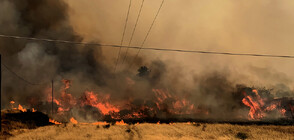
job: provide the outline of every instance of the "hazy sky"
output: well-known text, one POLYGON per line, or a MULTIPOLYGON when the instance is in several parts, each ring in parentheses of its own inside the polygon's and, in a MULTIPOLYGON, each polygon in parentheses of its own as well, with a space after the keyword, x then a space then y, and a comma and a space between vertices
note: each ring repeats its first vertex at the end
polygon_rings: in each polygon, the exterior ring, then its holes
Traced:
MULTIPOLYGON (((293 37, 294 33, 294 2, 291 0, 285 0, 281 1, 273 0, 242 1, 230 0, 225 1, 219 0, 209 1, 205 0, 166 0, 159 16, 146 43, 145 47, 172 48, 211 51, 219 51, 241 53, 255 53, 285 55, 294 55, 294 41, 293 37)), ((286 81, 292 83, 294 64, 294 59, 266 58, 238 56, 208 55, 198 54, 178 53, 147 51, 142 51, 141 55, 148 59, 155 59, 159 58, 173 64, 179 64, 183 69, 183 71, 188 73, 192 71, 198 72, 210 70, 215 70, 228 71, 235 75, 243 75, 244 79, 239 79, 240 81, 250 79, 256 82, 267 83, 286 81)), ((98 41, 107 44, 119 44, 122 33, 129 0, 122 0, 114 1, 106 0, 84 1, 76 1, 66 0, 70 8, 70 21, 76 31, 84 37, 85 41, 98 41)), ((143 40, 161 2, 160 0, 149 0, 145 2, 139 23, 133 41, 132 45, 140 45, 143 40)), ((127 45, 134 25, 141 1, 142 0, 133 0, 130 17, 124 44, 127 45)), ((104 53, 107 57, 108 63, 114 63, 118 49, 109 48, 111 49, 104 49, 104 53)), ((136 52, 132 49, 131 53, 136 52)))

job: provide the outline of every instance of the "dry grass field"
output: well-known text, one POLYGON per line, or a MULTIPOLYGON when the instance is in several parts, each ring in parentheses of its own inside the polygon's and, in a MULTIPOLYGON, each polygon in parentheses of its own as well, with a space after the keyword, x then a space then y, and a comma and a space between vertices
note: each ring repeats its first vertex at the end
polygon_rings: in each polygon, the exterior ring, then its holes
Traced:
POLYGON ((273 139, 294 140, 294 126, 285 126, 263 125, 243 125, 221 124, 190 123, 159 124, 144 123, 140 124, 128 125, 108 125, 108 127, 105 125, 79 124, 73 124, 69 123, 67 124, 55 125, 40 127, 36 129, 20 129, 11 131, 12 136, 8 139, 15 140, 28 140, 32 139, 36 140, 57 139, 62 140, 66 140, 99 139, 112 139, 116 140, 127 139, 144 139, 148 140, 152 139, 156 139, 160 140, 165 139, 175 139, 173 140, 182 139, 273 139))

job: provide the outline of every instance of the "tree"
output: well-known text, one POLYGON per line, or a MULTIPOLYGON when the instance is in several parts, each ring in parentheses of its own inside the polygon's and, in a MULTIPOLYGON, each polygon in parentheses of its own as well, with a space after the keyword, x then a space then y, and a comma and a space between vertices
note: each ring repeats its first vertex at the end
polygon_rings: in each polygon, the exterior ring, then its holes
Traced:
POLYGON ((148 76, 150 72, 150 71, 146 66, 142 66, 137 70, 138 72, 137 76, 142 77, 148 77, 148 76))

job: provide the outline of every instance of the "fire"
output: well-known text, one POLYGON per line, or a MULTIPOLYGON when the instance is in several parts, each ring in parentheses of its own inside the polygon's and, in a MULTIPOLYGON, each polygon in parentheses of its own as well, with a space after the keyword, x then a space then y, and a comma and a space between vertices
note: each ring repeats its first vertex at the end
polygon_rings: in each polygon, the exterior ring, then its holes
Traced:
POLYGON ((50 122, 54 124, 63 124, 59 122, 49 118, 49 122, 50 122))
POLYGON ((35 112, 38 111, 33 108, 32 109, 32 112, 35 112))
POLYGON ((123 120, 119 121, 115 121, 117 122, 114 124, 119 125, 127 125, 126 122, 125 124, 123 120))
POLYGON ((100 102, 97 96, 98 95, 93 92, 86 91, 84 94, 84 101, 82 101, 82 106, 87 105, 89 105, 96 108, 100 110, 100 112, 104 115, 106 115, 113 112, 119 112, 120 110, 116 107, 108 102, 110 96, 108 95, 105 96, 105 100, 107 101, 100 100, 100 102))
POLYGON ((242 102, 247 106, 250 107, 250 110, 248 115, 250 116, 250 119, 261 119, 263 116, 263 114, 261 110, 260 104, 251 98, 251 96, 245 96, 247 97, 243 98, 242 102))
POLYGON ((64 83, 65 88, 64 86, 64 90, 71 88, 70 87, 71 81, 66 79, 62 79, 64 80, 60 80, 64 83))
POLYGON ((242 101, 244 105, 245 105, 251 108, 248 114, 249 118, 255 120, 255 119, 259 120, 265 117, 266 117, 266 113, 274 110, 278 110, 279 113, 280 111, 281 116, 285 116, 286 111, 281 105, 281 101, 275 101, 277 100, 272 101, 266 105, 264 101, 264 99, 262 99, 260 95, 259 95, 257 90, 253 89, 252 91, 253 95, 247 95, 245 92, 243 93, 245 97, 244 97, 242 101))
POLYGON ((286 110, 284 109, 279 110, 279 112, 284 116, 286 112, 286 110))
MULTIPOLYGON (((18 108, 14 108, 13 106, 15 103, 15 101, 10 101, 11 107, 11 108, 15 110, 19 110, 23 112, 27 112, 27 109, 26 109, 21 105, 19 103, 18 108)), ((29 111, 34 112, 38 111, 37 110, 33 108, 29 111)))
MULTIPOLYGON (((73 97, 68 91, 71 84, 71 80, 62 80, 64 86, 60 89, 59 98, 53 98, 53 102, 57 105, 57 111, 60 116, 64 113, 67 113, 73 109, 78 109, 79 111, 87 113, 88 109, 92 109, 90 110, 99 113, 94 115, 100 119, 107 117, 119 120, 140 118, 155 117, 159 113, 169 114, 174 115, 209 115, 209 108, 204 107, 200 106, 195 106, 189 99, 177 96, 167 90, 163 89, 152 89, 150 94, 153 99, 151 102, 149 99, 137 99, 141 102, 139 104, 136 99, 130 97, 124 101, 112 102, 110 94, 101 93, 97 93, 93 91, 85 91, 81 97, 73 97)), ((267 116, 268 112, 276 110, 284 117, 286 113, 286 109, 282 108, 281 102, 277 101, 270 101, 266 98, 267 99, 263 99, 259 94, 257 89, 253 89, 250 94, 244 93, 244 97, 241 102, 246 106, 250 108, 248 115, 248 118, 252 120, 257 120, 262 119, 267 116)), ((50 93, 48 89, 47 98, 47 102, 52 102, 51 91, 50 93)), ((78 123, 74 118, 71 118, 70 121, 75 124, 78 123)), ((118 121, 117 124, 126 124, 122 121, 118 121)), ((102 122, 91 123, 94 124, 99 124, 102 122)))
POLYGON ((109 124, 105 121, 103 122, 97 122, 91 123, 94 125, 105 125, 109 124))
MULTIPOLYGON (((71 85, 71 81, 65 79, 60 81, 64 84, 55 95, 55 97, 52 97, 51 88, 47 88, 45 92, 48 97, 44 99, 49 103, 54 102, 52 112, 56 112, 58 113, 53 115, 62 115, 70 118, 70 122, 74 124, 81 124, 104 125, 109 123, 100 121, 110 119, 121 120, 114 122, 118 125, 127 125, 123 120, 134 119, 154 118, 171 115, 175 115, 175 117, 182 116, 198 116, 208 115, 212 109, 204 105, 196 105, 186 96, 179 96, 171 91, 163 88, 153 89, 149 91, 150 95, 151 96, 142 98, 127 97, 122 101, 114 100, 109 93, 97 92, 89 90, 83 92, 82 96, 76 97, 72 95, 69 91, 71 85), (92 117, 99 122, 87 123, 78 122, 72 115, 74 111, 84 115, 79 116, 82 117, 92 117), (89 115, 90 112, 94 115, 89 115)), ((279 113, 282 117, 294 112, 294 108, 291 103, 283 102, 283 100, 272 98, 262 98, 265 96, 262 91, 259 95, 258 90, 254 89, 249 93, 243 92, 244 96, 241 101, 247 107, 249 107, 248 118, 251 120, 259 120, 269 116, 268 114, 279 113)), ((23 112, 28 112, 25 108, 19 104, 17 108, 13 108, 15 101, 10 101, 10 103, 13 109, 17 109, 23 112)), ((62 124, 50 118, 49 121, 55 124, 62 124)), ((129 88, 135 83, 129 79, 129 88)), ((30 111, 37 112, 33 107, 30 111)), ((51 112, 48 107, 47 112, 51 112)), ((191 122, 187 122, 187 124, 192 124, 191 122)), ((160 125, 160 122, 156 123, 160 125)))
MULTIPOLYGON (((62 81, 64 85, 61 89, 60 91, 61 93, 60 92, 60 97, 59 99, 53 98, 53 102, 58 106, 58 108, 57 112, 61 114, 63 114, 63 112, 68 111, 75 105, 76 105, 76 100, 71 94, 67 92, 67 88, 68 90, 70 87, 71 82, 72 81, 68 80, 63 79, 62 81)), ((52 102, 52 97, 51 92, 52 88, 48 88, 45 92, 47 95, 47 102, 52 102)))
POLYGON ((191 103, 186 99, 185 98, 181 99, 173 95, 172 95, 167 91, 159 89, 153 89, 152 91, 154 92, 157 100, 156 104, 159 109, 160 109, 164 108, 162 106, 166 100, 170 99, 174 99, 176 101, 172 102, 172 106, 169 108, 169 112, 173 113, 174 114, 196 114, 200 112, 204 112, 201 110, 197 110, 194 105, 194 104, 191 103))
MULTIPOLYGON (((202 113, 206 114, 209 113, 205 110, 201 110, 197 108, 188 100, 184 98, 179 98, 176 96, 163 89, 152 89, 152 93, 155 100, 153 102, 155 106, 149 104, 145 101, 142 102, 142 105, 138 106, 132 103, 133 100, 130 97, 129 102, 117 102, 121 105, 112 104, 110 97, 111 98, 110 94, 99 93, 99 94, 92 91, 85 91, 80 98, 76 98, 66 91, 70 88, 71 80, 61 80, 64 84, 60 91, 60 98, 53 98, 53 102, 57 105, 57 112, 61 115, 66 112, 70 111, 71 109, 75 107, 79 108, 83 107, 88 106, 96 108, 103 116, 109 115, 113 119, 122 119, 139 118, 150 117, 149 113, 150 114, 156 114, 161 111, 173 114, 193 114, 202 113), (120 114, 123 109, 126 113, 120 114)), ((47 90, 47 101, 52 102, 52 97, 50 90, 47 90)))
POLYGON ((76 120, 72 117, 71 119, 70 117, 70 122, 74 124, 78 124, 78 121, 76 120))
POLYGON ((26 112, 28 110, 24 109, 19 103, 18 110, 19 110, 23 112, 26 112))

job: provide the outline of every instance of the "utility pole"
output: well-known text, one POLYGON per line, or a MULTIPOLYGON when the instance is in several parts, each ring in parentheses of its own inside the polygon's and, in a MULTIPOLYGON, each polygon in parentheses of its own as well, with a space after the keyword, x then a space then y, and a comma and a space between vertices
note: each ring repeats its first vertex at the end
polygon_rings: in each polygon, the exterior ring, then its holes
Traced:
MULTIPOLYGON (((1 58, 1 53, 0 55, 0 113, 3 114, 1 113, 2 111, 2 104, 1 106, 2 102, 1 103, 2 99, 1 97, 2 95, 1 91, 2 89, 2 85, 1 87, 2 83, 1 85, 2 73, 2 66, 1 68, 2 64, 1 61, 2 63, 1 58)), ((2 131, 2 116, 1 114, 0 117, 0 131, 2 131)))
POLYGON ((54 94, 53 83, 53 79, 52 81, 52 111, 51 109, 52 116, 53 118, 53 113, 54 107, 53 109, 54 105, 54 99, 53 92, 54 94))

